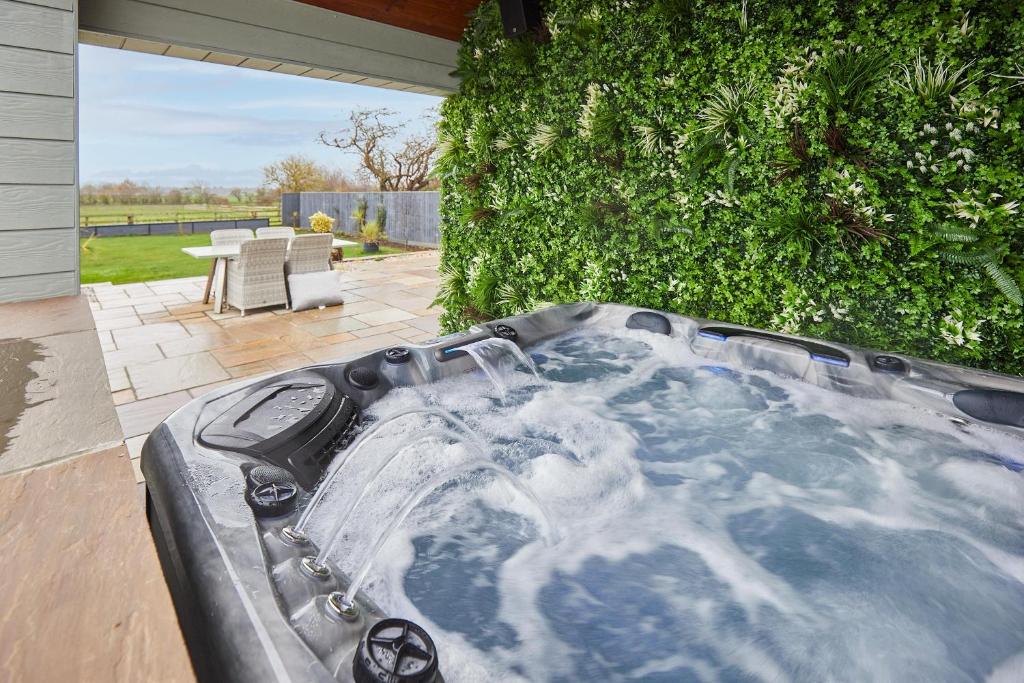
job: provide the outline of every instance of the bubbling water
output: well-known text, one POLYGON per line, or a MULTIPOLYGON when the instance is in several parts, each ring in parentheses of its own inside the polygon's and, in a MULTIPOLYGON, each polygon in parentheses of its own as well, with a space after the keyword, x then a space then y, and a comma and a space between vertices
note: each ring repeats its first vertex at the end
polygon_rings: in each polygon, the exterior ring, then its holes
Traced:
MULTIPOLYGON (((894 402, 858 399, 766 373, 707 363, 676 340, 640 331, 583 331, 552 339, 530 350, 547 384, 522 371, 505 374, 506 398, 499 401, 482 372, 391 393, 371 408, 377 416, 429 405, 451 411, 491 445, 494 460, 523 481, 548 512, 561 539, 545 545, 535 510, 490 479, 444 486, 425 498, 380 549, 364 588, 387 612, 420 621, 438 641, 446 681, 571 681, 582 680, 708 681, 1019 680, 1024 657, 1024 479, 998 463, 1005 458, 1020 460, 1022 442, 982 427, 960 427, 940 416, 894 402)), ((380 510, 396 510, 416 480, 466 456, 457 443, 419 454, 415 480, 387 468, 345 526, 351 530, 330 558, 349 573, 359 569, 360 550, 372 544, 380 510)), ((429 425, 411 418, 405 427, 381 436, 375 448, 397 448, 429 425)), ((315 541, 327 534, 331 519, 315 517, 308 530, 315 541)))

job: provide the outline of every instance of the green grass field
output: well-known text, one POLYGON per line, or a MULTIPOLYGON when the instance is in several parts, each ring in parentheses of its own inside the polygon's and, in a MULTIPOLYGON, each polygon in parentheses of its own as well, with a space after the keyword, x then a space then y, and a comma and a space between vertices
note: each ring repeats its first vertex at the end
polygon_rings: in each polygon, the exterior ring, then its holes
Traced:
MULTIPOLYGON (((81 258, 81 283, 111 282, 117 284, 205 275, 209 272, 210 261, 195 259, 180 251, 184 247, 210 245, 209 235, 167 235, 163 236, 141 236, 107 237, 80 240, 81 258)), ((345 259, 372 256, 363 254, 361 244, 344 248, 345 259)), ((399 253, 400 249, 381 246, 379 254, 399 253)))
POLYGON ((174 205, 166 204, 144 205, 84 205, 80 206, 81 225, 84 227, 127 223, 130 215, 134 223, 165 222, 230 219, 238 219, 256 217, 269 219, 272 225, 280 224, 280 210, 278 206, 232 205, 174 205))

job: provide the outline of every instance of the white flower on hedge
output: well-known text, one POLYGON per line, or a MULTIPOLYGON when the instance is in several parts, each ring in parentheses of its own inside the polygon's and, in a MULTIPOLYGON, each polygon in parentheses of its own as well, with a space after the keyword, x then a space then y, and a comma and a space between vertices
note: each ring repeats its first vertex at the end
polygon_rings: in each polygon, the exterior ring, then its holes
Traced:
POLYGON ((981 122, 983 127, 990 127, 997 129, 999 125, 998 121, 1001 115, 1001 111, 997 108, 991 108, 986 106, 982 114, 982 120, 981 122))
POLYGON ((948 153, 947 157, 951 159, 955 159, 959 156, 965 164, 973 160, 976 154, 973 150, 965 147, 956 147, 948 153))
POLYGON ((806 78, 810 68, 818 58, 818 54, 808 48, 791 62, 784 65, 781 70, 774 87, 774 97, 765 107, 764 112, 773 122, 777 128, 784 128, 796 121, 800 121, 799 110, 799 97, 807 88, 806 78))
POLYGON ((533 132, 527 142, 527 146, 530 151, 530 157, 534 160, 551 149, 557 140, 559 135, 553 126, 539 122, 535 127, 533 132))
POLYGON ((560 23, 557 15, 557 11, 552 11, 545 16, 544 23, 548 30, 551 40, 554 41, 561 33, 560 23))
POLYGON ((961 309, 954 309, 951 313, 943 317, 939 325, 940 335, 948 345, 965 347, 973 350, 982 339, 978 329, 986 320, 981 319, 970 322, 965 321, 961 309))
POLYGON ((499 186, 494 186, 490 198, 489 207, 500 213, 506 209, 508 205, 508 194, 506 188, 499 186))
POLYGON ((840 300, 837 304, 829 304, 829 310, 833 318, 837 320, 844 320, 849 312, 845 301, 840 300))
MULTIPOLYGON (((506 151, 512 148, 513 144, 510 138, 504 135, 498 135, 492 143, 492 148, 496 151, 506 151)), ((516 163, 514 159, 512 163, 516 163)))
POLYGON ((705 199, 700 206, 706 206, 710 204, 717 204, 726 207, 736 207, 740 205, 740 201, 738 197, 729 195, 721 190, 717 190, 714 192, 706 192, 705 199))
POLYGON ((579 130, 580 137, 586 139, 592 135, 594 118, 602 97, 602 91, 600 85, 596 83, 590 83, 587 87, 587 95, 578 118, 579 130))
POLYGON ((685 193, 681 192, 677 192, 672 195, 673 200, 674 200, 681 210, 680 217, 684 220, 691 218, 693 206, 691 197, 685 193))
POLYGON ((580 292, 580 298, 583 300, 598 301, 603 298, 605 275, 601 266, 597 263, 589 260, 584 270, 584 277, 581 283, 580 292))

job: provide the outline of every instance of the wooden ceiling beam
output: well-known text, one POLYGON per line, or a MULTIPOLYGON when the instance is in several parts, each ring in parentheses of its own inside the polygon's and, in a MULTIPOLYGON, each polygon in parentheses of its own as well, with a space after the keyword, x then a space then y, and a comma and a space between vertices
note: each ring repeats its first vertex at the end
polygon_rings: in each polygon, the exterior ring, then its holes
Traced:
POLYGON ((468 21, 468 14, 478 6, 481 0, 297 0, 303 3, 421 33, 456 41, 460 39, 468 21))

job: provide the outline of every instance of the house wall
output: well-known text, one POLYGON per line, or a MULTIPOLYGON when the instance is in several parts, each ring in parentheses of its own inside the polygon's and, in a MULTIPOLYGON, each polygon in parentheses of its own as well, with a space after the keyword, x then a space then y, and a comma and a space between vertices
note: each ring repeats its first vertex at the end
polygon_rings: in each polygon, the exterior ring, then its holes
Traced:
POLYGON ((79 290, 78 261, 77 124, 77 0, 0 0, 0 302, 77 294, 79 290))

